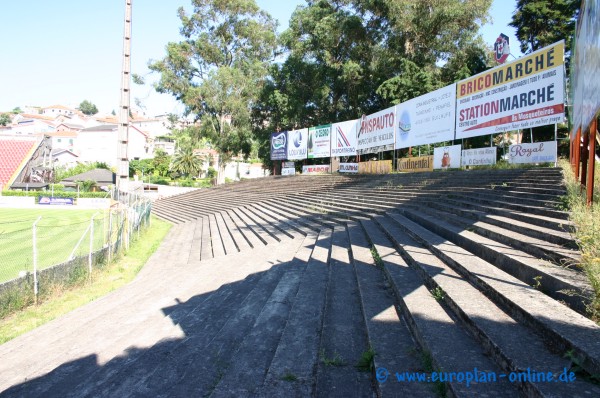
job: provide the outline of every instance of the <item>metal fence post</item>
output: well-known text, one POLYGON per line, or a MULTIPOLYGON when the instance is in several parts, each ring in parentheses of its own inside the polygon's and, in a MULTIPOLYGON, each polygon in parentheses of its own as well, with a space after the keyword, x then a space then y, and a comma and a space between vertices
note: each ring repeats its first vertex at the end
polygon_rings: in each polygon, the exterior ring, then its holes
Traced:
POLYGON ((108 262, 110 263, 112 259, 111 257, 112 253, 112 232, 113 234, 112 227, 112 210, 109 209, 109 218, 108 237, 108 262))
POLYGON ((39 216, 37 220, 34 223, 32 228, 33 252, 33 274, 35 303, 37 306, 38 300, 38 289, 37 266, 38 259, 37 242, 37 223, 41 220, 42 216, 39 216))
POLYGON ((92 257, 93 249, 94 227, 94 220, 95 216, 99 214, 97 211, 91 218, 90 225, 90 241, 89 246, 88 263, 88 267, 89 279, 91 282, 92 268, 92 257))

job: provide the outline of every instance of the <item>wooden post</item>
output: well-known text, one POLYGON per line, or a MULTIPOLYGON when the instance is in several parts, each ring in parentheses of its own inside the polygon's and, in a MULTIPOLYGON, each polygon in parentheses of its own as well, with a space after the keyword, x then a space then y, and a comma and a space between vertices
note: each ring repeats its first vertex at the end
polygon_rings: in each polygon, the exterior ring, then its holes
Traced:
POLYGON ((587 180, 588 152, 589 134, 584 131, 583 134, 583 146, 581 149, 581 177, 580 182, 582 186, 586 186, 587 180))
POLYGON ((586 202, 588 206, 591 206, 593 201, 594 176, 595 168, 595 142, 597 127, 597 119, 594 117, 589 129, 588 134, 588 153, 587 158, 588 162, 587 175, 587 184, 586 182, 587 189, 586 202))

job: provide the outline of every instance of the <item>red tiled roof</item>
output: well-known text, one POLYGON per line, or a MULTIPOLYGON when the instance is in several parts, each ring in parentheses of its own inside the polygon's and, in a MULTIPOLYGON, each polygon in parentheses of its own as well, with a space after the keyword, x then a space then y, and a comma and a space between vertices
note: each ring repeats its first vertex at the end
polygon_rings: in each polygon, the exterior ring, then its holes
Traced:
POLYGON ((1 140, 0 141, 0 184, 2 184, 4 189, 9 188, 5 186, 11 179, 19 167, 21 165, 32 149, 36 145, 36 141, 1 140))

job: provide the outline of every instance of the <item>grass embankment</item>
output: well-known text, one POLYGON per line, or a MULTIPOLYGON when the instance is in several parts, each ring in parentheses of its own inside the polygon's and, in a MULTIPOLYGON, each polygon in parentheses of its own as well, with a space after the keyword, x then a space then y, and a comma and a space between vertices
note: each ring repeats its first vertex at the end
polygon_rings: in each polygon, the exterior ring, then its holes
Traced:
POLYGON ((595 292, 594 300, 589 304, 589 314, 594 321, 600 322, 600 164, 596 164, 593 205, 588 207, 585 202, 585 191, 582 191, 580 183, 576 179, 567 160, 562 160, 559 165, 564 169, 564 172, 568 193, 564 199, 565 205, 570 212, 570 217, 576 227, 575 237, 582 253, 582 259, 581 266, 585 271, 595 292))
POLYGON ((141 233, 140 238, 133 242, 128 252, 120 256, 110 264, 93 270, 91 282, 84 279, 79 284, 69 287, 55 286, 51 296, 44 302, 36 306, 32 306, 8 316, 0 320, 0 344, 12 339, 94 300, 101 297, 133 280, 149 258, 156 250, 172 225, 152 216, 151 227, 141 233))

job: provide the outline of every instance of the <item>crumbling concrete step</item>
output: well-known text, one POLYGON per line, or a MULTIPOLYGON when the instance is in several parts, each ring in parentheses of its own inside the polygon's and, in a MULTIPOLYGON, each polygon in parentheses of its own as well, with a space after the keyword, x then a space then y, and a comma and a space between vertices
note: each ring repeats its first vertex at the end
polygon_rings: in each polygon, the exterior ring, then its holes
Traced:
POLYGON ((321 396, 369 396, 373 394, 370 369, 360 369, 358 366, 363 355, 367 355, 368 345, 363 315, 361 311, 359 295, 355 272, 350 260, 348 251, 349 245, 348 237, 345 227, 340 225, 334 228, 331 247, 330 271, 325 312, 323 321, 320 351, 320 360, 316 369, 316 395, 321 396))
POLYGON ((213 251, 213 257, 217 258, 225 256, 225 250, 222 236, 215 218, 214 213, 207 216, 209 221, 210 229, 210 234, 211 244, 213 251))
POLYGON ((542 206, 524 205, 507 201, 487 199, 481 197, 465 195, 465 194, 453 192, 449 192, 448 196, 452 198, 457 198, 459 199, 466 198, 471 202, 480 203, 487 206, 497 207, 543 216, 567 221, 569 216, 568 212, 550 209, 542 206))
POLYGON ((247 241, 251 247, 255 248, 260 247, 265 245, 264 241, 260 239, 253 229, 248 226, 244 220, 239 217, 238 213, 232 209, 226 211, 241 233, 242 233, 247 241))
POLYGON ((211 239, 211 234, 210 223, 208 217, 204 216, 201 220, 202 220, 202 244, 200 256, 200 260, 205 260, 210 259, 214 257, 213 247, 213 243, 211 239))
MULTIPOLYGON (((502 373, 501 368, 491 361, 484 350, 452 318, 427 288, 415 270, 409 267, 397 252, 390 241, 374 222, 369 220, 361 223, 369 239, 380 257, 385 272, 399 301, 401 311, 415 339, 425 354, 431 358, 432 370, 456 371, 476 368, 484 372, 502 373)), ((468 388, 465 383, 447 382, 446 386, 454 396, 516 396, 518 392, 517 387, 506 380, 499 380, 495 383, 471 384, 468 388)))
POLYGON ((467 218, 480 221, 539 239, 570 249, 579 249, 571 234, 565 231, 546 228, 520 221, 516 219, 492 214, 486 214, 485 212, 473 209, 465 209, 448 203, 428 201, 426 205, 467 218))
POLYGON ((251 217, 240 207, 233 209, 233 210, 238 216, 255 234, 265 245, 272 244, 279 242, 279 240, 268 232, 259 222, 251 217))
POLYGON ((447 223, 437 217, 432 217, 413 210, 403 209, 402 214, 435 233, 453 242, 468 251, 528 284, 535 285, 547 294, 555 299, 563 301, 572 308, 582 313, 586 311, 585 305, 580 298, 591 297, 592 292, 586 277, 579 272, 541 261, 521 251, 447 223), (575 292, 575 296, 569 292, 575 292))
POLYGON ((320 233, 307 267, 303 276, 286 325, 270 365, 263 384, 258 395, 263 397, 288 396, 312 396, 315 388, 314 381, 314 376, 319 358, 319 351, 326 294, 329 277, 329 253, 331 246, 331 229, 323 228, 320 233))
POLYGON ((263 212, 252 206, 245 205, 247 206, 243 206, 247 214, 253 216, 255 220, 259 221, 264 228, 273 236, 279 241, 287 239, 292 239, 301 237, 305 236, 292 229, 286 228, 289 225, 285 224, 282 224, 279 219, 275 218, 268 214, 263 212))
POLYGON ((571 352, 574 359, 590 374, 600 374, 600 346, 595 342, 600 341, 600 327, 587 318, 525 283, 440 236, 405 217, 396 213, 389 213, 389 218, 397 222, 403 231, 468 280, 515 319, 531 328, 539 335, 543 337, 548 347, 560 353, 571 352))
POLYGON ((481 221, 473 221, 445 211, 443 207, 434 208, 420 207, 421 211, 433 217, 439 217, 450 223, 500 243, 507 245, 531 255, 536 258, 546 260, 560 266, 574 268, 581 262, 581 256, 579 251, 565 248, 540 239, 516 232, 481 221))
MULTIPOLYGON (((226 372, 216 385, 210 396, 215 397, 248 396, 257 394, 262 385, 286 324, 301 281, 312 251, 304 250, 298 254, 296 263, 285 271, 276 287, 253 324, 252 328, 248 330, 236 351, 231 354, 236 358, 232 361, 226 372)), ((178 395, 185 391, 186 393, 195 391, 193 380, 189 380, 187 388, 179 384, 171 391, 178 395)), ((314 247, 316 236, 310 235, 304 240, 311 241, 310 248, 314 247)))
POLYGON ((225 222, 221 213, 217 211, 213 216, 216 222, 218 228, 222 243, 224 247, 225 253, 227 255, 238 252, 239 251, 227 226, 225 222))
POLYGON ((297 222, 296 217, 289 215, 286 217, 274 211, 266 204, 260 202, 249 205, 258 211, 268 216, 276 222, 289 233, 295 236, 298 234, 306 236, 309 232, 316 232, 315 230, 307 227, 297 222))
MULTIPOLYGON (((538 372, 552 372, 557 381, 564 369, 568 369, 572 366, 569 359, 549 351, 541 338, 501 309, 466 280, 428 250, 408 236, 404 232, 392 219, 379 216, 373 219, 381 227, 403 257, 422 277, 431 291, 437 292, 438 298, 446 303, 463 325, 479 342, 505 372, 527 372, 527 369, 533 369, 538 372)), ((576 396, 583 397, 600 395, 600 387, 580 380, 568 383, 540 383, 535 378, 518 383, 527 396, 576 396)))
POLYGON ((416 345, 404 321, 397 313, 394 295, 382 272, 374 262, 370 247, 362 227, 353 221, 349 221, 347 225, 351 252, 351 258, 356 274, 362 311, 367 333, 368 346, 374 354, 373 362, 375 378, 373 382, 378 396, 389 397, 433 397, 435 392, 425 383, 402 383, 396 382, 394 375, 396 371, 419 372, 425 372, 421 359, 422 354, 416 345))

